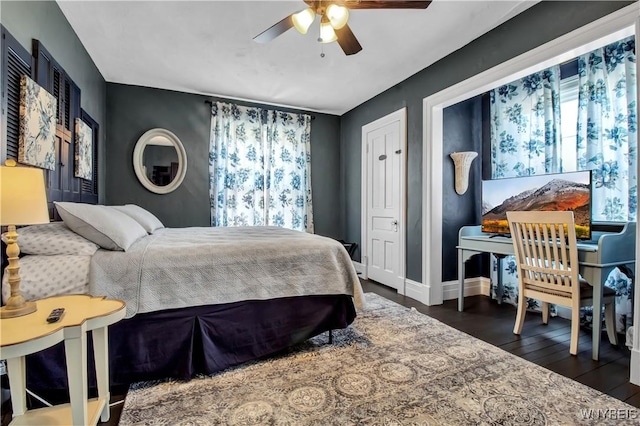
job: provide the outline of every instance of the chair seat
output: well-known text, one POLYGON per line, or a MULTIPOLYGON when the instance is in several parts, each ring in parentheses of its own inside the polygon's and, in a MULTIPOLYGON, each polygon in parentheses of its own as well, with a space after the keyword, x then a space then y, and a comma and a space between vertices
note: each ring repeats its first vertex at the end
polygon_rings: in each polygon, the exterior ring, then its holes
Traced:
MULTIPOLYGON (((527 289, 537 291, 543 293, 562 297, 571 298, 571 293, 569 288, 567 288, 567 291, 555 290, 537 286, 532 284, 527 284, 526 287, 527 289)), ((580 277, 579 279, 580 287, 580 300, 593 299, 593 287, 585 280, 580 277)), ((615 291, 609 287, 605 286, 603 288, 603 298, 613 297, 617 296, 615 291)))

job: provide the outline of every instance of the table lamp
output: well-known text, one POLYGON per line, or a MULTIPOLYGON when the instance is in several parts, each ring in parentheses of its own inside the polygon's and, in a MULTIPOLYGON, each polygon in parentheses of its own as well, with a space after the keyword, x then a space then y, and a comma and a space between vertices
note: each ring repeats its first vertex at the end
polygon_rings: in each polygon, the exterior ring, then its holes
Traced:
POLYGON ((8 231, 5 235, 7 246, 6 252, 8 260, 8 279, 11 290, 11 294, 5 305, 0 310, 0 318, 9 318, 22 316, 36 311, 36 304, 32 302, 27 302, 20 292, 19 257, 20 251, 17 243, 18 235, 16 231, 16 225, 26 225, 48 223, 49 217, 44 180, 44 174, 42 169, 26 167, 16 167, 15 160, 7 160, 6 165, 0 167, 0 225, 8 227, 8 231))

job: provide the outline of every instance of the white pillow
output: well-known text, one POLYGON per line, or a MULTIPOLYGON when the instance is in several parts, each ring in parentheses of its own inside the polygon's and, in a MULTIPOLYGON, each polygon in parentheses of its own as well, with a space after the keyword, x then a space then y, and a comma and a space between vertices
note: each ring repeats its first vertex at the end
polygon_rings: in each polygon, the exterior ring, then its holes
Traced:
POLYGON ((139 206, 131 204, 128 204, 120 206, 108 206, 121 212, 126 214, 135 220, 151 235, 155 230, 160 229, 165 227, 160 220, 154 215, 150 212, 143 208, 139 206))
MULTIPOLYGON (((83 255, 28 255, 20 258, 19 263, 21 280, 20 289, 21 293, 26 300, 34 300, 61 294, 88 293, 91 256, 83 255)), ((5 267, 2 283, 2 297, 5 304, 10 295, 10 287, 8 281, 8 272, 5 267)))
POLYGON ((59 215, 70 229, 103 248, 111 250, 127 250, 134 242, 147 235, 145 229, 132 218, 121 212, 106 206, 67 202, 54 202, 59 215))
POLYGON ((92 255, 98 250, 99 246, 79 235, 71 230, 62 222, 54 222, 46 224, 33 225, 17 229, 18 237, 18 245, 22 254, 41 255, 92 255))

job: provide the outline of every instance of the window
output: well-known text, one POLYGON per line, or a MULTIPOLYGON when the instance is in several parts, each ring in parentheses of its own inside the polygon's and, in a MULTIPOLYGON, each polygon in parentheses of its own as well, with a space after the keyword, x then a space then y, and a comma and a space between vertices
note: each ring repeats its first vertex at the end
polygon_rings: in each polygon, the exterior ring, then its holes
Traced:
POLYGON ((563 79, 560 81, 560 94, 562 150, 562 167, 564 172, 577 171, 577 134, 578 112, 578 96, 579 92, 578 75, 563 79))

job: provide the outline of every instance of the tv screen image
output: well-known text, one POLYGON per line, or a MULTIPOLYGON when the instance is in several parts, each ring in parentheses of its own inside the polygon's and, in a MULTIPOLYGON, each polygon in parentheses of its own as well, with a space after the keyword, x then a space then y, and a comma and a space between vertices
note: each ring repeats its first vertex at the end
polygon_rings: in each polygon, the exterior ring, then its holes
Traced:
POLYGON ((510 233, 506 215, 506 211, 573 211, 577 239, 591 239, 591 171, 575 172, 489 180, 482 180, 482 231, 487 233, 506 234, 510 233))

